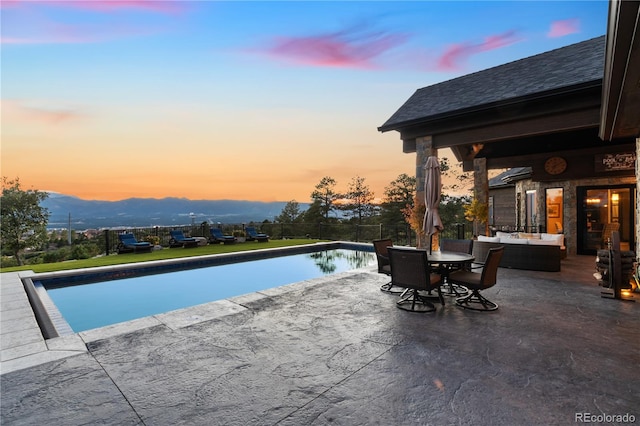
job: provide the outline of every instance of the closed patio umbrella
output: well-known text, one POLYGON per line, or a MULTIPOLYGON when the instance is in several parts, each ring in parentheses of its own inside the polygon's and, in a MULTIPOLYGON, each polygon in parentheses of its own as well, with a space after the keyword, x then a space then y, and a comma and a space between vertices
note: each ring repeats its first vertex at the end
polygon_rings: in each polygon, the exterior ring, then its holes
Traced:
POLYGON ((439 163, 437 157, 431 155, 427 160, 425 166, 425 185, 424 189, 425 199, 425 205, 426 209, 424 218, 423 227, 424 232, 430 237, 430 245, 429 250, 432 251, 432 236, 437 232, 443 229, 443 225, 439 213, 439 206, 441 195, 441 180, 439 163))

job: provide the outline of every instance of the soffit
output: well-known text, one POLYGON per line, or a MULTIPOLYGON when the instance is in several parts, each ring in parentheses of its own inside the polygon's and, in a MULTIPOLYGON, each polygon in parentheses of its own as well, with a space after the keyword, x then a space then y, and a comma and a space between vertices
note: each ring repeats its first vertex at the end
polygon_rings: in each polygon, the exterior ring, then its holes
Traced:
POLYGON ((608 141, 622 137, 640 137, 640 36, 639 32, 640 20, 640 2, 612 0, 609 7, 609 18, 606 42, 606 52, 600 130, 599 134, 602 139, 608 141))

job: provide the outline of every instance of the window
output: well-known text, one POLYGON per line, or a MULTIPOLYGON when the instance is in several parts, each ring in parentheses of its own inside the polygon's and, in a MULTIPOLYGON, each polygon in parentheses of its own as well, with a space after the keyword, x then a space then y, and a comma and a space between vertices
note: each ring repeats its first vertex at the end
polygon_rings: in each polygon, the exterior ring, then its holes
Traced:
POLYGON ((564 231, 563 224, 563 188, 550 188, 546 190, 546 231, 549 233, 561 233, 564 231))
POLYGON ((525 218, 526 222, 525 225, 526 227, 525 232, 537 232, 538 224, 538 219, 536 213, 536 190, 526 190, 525 209, 525 218))

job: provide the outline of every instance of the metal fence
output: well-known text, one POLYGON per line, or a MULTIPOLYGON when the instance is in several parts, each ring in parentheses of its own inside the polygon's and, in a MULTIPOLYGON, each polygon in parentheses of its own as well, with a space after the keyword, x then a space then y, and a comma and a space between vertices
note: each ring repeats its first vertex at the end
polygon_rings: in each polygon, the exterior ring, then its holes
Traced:
MULTIPOLYGON (((269 235, 271 239, 289 239, 306 238, 311 239, 368 242, 378 239, 389 238, 393 240, 395 244, 413 246, 416 242, 416 234, 407 224, 401 223, 394 225, 381 224, 369 225, 347 224, 337 224, 283 223, 252 224, 258 231, 269 235)), ((119 240, 117 235, 124 232, 132 233, 138 241, 146 241, 163 246, 168 247, 171 239, 170 230, 181 230, 187 236, 208 238, 210 234, 210 224, 204 223, 199 225, 166 227, 125 228, 105 230, 101 236, 104 240, 105 254, 116 253, 119 240)), ((469 239, 473 237, 471 227, 461 223, 446 227, 440 234, 442 238, 469 239)), ((244 236, 245 224, 226 224, 219 226, 225 235, 244 236)))
POLYGON ((542 233, 546 232, 546 227, 542 225, 523 226, 505 225, 492 225, 490 227, 491 235, 495 235, 496 231, 509 232, 515 232, 536 233, 542 233))

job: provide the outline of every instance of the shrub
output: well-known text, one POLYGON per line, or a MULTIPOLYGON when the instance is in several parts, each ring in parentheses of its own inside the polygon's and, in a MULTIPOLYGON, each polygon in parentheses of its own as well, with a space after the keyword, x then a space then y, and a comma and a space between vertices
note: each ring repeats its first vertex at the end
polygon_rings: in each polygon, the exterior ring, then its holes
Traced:
POLYGON ((17 260, 12 256, 1 256, 0 261, 0 267, 4 267, 5 268, 10 267, 19 266, 17 260))
POLYGON ((143 241, 151 243, 153 245, 159 245, 160 243, 160 237, 158 236, 148 235, 150 236, 146 236, 141 240, 143 241))

